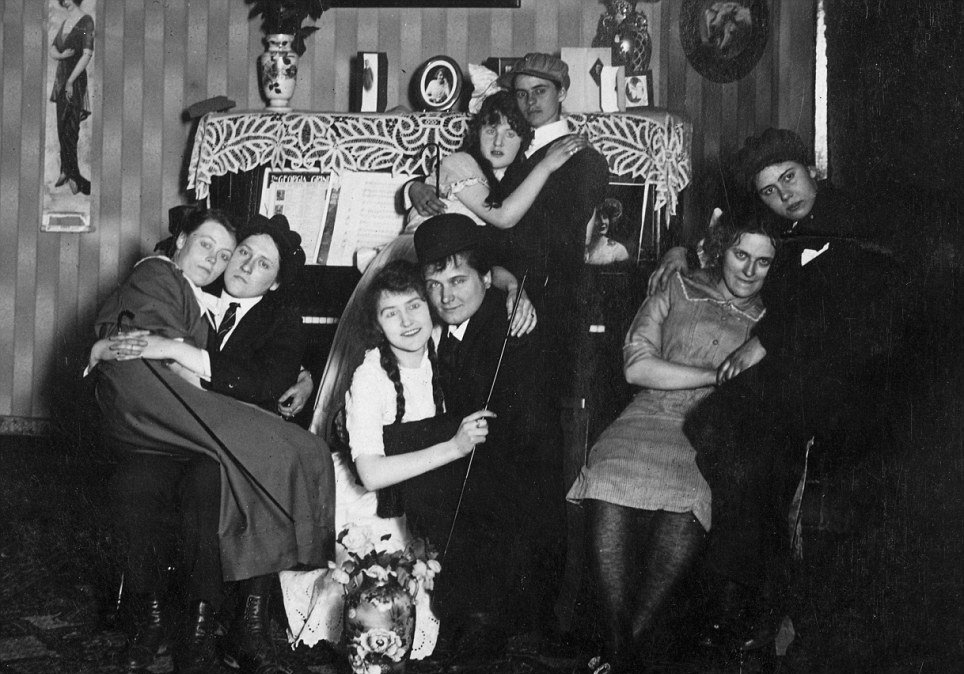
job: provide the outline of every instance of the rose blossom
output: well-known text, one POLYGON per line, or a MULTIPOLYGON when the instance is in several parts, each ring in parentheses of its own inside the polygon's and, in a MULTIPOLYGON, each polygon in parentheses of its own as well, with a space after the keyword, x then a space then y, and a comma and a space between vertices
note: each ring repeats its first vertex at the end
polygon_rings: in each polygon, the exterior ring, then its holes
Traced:
POLYGON ((374 549, 374 544, 371 539, 371 533, 368 527, 356 525, 347 525, 345 533, 340 540, 341 545, 345 547, 348 552, 356 555, 362 558, 374 549))
POLYGON ((404 654, 403 644, 400 637, 394 632, 384 629, 375 628, 364 633, 358 637, 359 645, 366 651, 375 654, 381 654, 397 662, 401 660, 404 654))

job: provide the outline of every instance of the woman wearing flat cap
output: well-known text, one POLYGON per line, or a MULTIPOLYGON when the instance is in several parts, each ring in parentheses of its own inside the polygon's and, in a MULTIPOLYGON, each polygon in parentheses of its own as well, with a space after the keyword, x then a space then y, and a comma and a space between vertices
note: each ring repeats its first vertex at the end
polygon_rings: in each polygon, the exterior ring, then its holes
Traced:
POLYGON ((184 574, 188 608, 174 651, 177 672, 205 672, 214 667, 214 617, 222 604, 222 581, 241 581, 241 609, 221 648, 238 662, 243 673, 281 665, 267 636, 267 601, 277 572, 300 564, 325 565, 333 542, 333 478, 330 452, 322 440, 274 414, 277 399, 297 376, 306 345, 299 316, 283 301, 284 290, 293 282, 305 261, 298 234, 291 231, 284 216, 251 218, 236 249, 234 234, 215 211, 190 212, 168 242, 170 255, 144 259, 101 308, 95 325, 102 338, 121 327, 132 329, 120 339, 100 340, 91 359, 99 371, 98 399, 105 417, 105 429, 121 460, 110 485, 118 532, 130 550, 126 574, 134 583, 135 621, 128 665, 133 669, 150 667, 163 640, 171 612, 157 569, 170 565, 173 533, 183 539, 177 569, 184 574), (219 298, 199 291, 224 269, 219 298), (267 407, 271 415, 241 402, 267 407))

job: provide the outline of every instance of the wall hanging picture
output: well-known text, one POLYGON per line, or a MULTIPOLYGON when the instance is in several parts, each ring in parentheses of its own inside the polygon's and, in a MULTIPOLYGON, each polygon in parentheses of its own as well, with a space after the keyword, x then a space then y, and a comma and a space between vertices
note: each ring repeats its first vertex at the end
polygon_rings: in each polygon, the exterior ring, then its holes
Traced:
POLYGON ((95 79, 93 66, 96 17, 96 0, 47 0, 47 32, 45 100, 45 111, 41 231, 74 232, 91 231, 90 209, 91 181, 90 151, 91 131, 91 99, 99 95, 99 79, 95 79))
POLYGON ((692 67, 704 77, 718 83, 733 82, 747 75, 759 61, 767 44, 769 28, 768 8, 765 0, 683 0, 680 16, 680 36, 682 47, 692 67))
POLYGON ((435 56, 428 60, 417 69, 413 77, 411 97, 412 103, 419 109, 423 111, 441 111, 452 110, 459 100, 463 84, 463 75, 459 66, 453 59, 443 56, 435 56))

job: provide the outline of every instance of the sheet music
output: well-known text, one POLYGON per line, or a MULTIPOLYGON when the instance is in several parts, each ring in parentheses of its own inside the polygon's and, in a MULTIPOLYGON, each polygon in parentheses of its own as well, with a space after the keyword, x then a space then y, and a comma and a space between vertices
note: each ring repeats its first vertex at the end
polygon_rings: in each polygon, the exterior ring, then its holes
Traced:
POLYGON ((327 255, 323 249, 318 255, 325 258, 324 264, 349 266, 354 264, 354 253, 361 248, 381 248, 401 233, 404 223, 404 215, 396 209, 396 200, 399 190, 412 176, 369 172, 343 172, 338 179, 339 192, 330 242, 326 241, 327 255))
POLYGON ((260 212, 268 218, 279 212, 286 216, 292 230, 298 232, 302 238, 302 247, 306 254, 308 264, 319 264, 318 253, 324 226, 327 219, 328 204, 331 197, 332 180, 328 174, 301 172, 275 172, 268 169, 265 173, 260 212))

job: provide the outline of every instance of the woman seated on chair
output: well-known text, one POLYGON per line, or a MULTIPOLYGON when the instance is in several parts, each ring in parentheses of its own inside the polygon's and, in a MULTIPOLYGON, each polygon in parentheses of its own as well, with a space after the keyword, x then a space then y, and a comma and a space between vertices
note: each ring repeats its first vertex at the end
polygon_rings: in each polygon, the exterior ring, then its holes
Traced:
POLYGON ((733 372, 720 368, 727 356, 747 340, 764 311, 759 294, 776 252, 776 229, 767 214, 756 213, 723 219, 708 233, 706 250, 710 267, 686 277, 677 274, 667 288, 649 296, 639 310, 624 341, 624 372, 628 383, 642 387, 617 420, 601 434, 568 495, 569 500, 587 506, 590 537, 590 564, 604 618, 605 644, 600 668, 607 662, 614 672, 633 672, 641 641, 676 583, 694 559, 711 524, 711 491, 696 466, 694 450, 681 431, 685 413, 733 372))
MULTIPOLYGON (((380 548, 391 551, 403 549, 413 534, 429 538, 429 542, 440 547, 454 506, 449 497, 457 497, 464 466, 459 460, 468 455, 477 444, 485 441, 491 412, 477 411, 460 420, 440 419, 444 406, 436 364, 435 331, 421 274, 414 264, 397 259, 381 269, 369 285, 363 304, 368 320, 365 356, 354 372, 350 389, 346 395, 344 424, 349 447, 334 456, 336 483, 336 529, 348 528, 364 534, 380 548), (412 422, 429 421, 414 428, 412 422), (452 470, 456 461, 461 471, 452 470)), ((338 642, 343 595, 326 569, 310 572, 283 572, 282 583, 292 637, 310 646, 322 639, 338 642), (324 593, 323 606, 311 606, 312 591, 319 579, 335 590, 324 593)), ((430 609, 427 593, 417 592, 416 632, 412 653, 415 659, 432 654, 439 626, 430 609)), ((336 563, 343 561, 347 551, 338 546, 336 563)))
POLYGON ((119 530, 130 550, 126 574, 141 611, 128 659, 130 668, 148 667, 162 644, 167 612, 159 570, 169 565, 173 530, 179 529, 183 538, 180 570, 185 576, 191 611, 174 652, 178 672, 203 672, 214 666, 213 615, 221 601, 223 580, 241 580, 244 608, 230 632, 224 649, 249 673, 276 662, 266 630, 268 585, 276 572, 300 564, 325 564, 333 542, 333 485, 329 450, 319 438, 241 401, 273 408, 281 391, 296 378, 305 346, 299 318, 278 296, 305 261, 298 235, 290 231, 283 216, 253 218, 240 245, 235 249, 235 235, 226 218, 216 211, 196 211, 172 240, 171 255, 145 258, 100 309, 96 331, 103 337, 122 327, 131 331, 95 345, 92 358, 99 374, 97 392, 107 432, 121 459, 110 486, 119 530), (212 303, 221 320, 209 333, 207 299, 200 289, 225 272, 223 294, 212 303))

